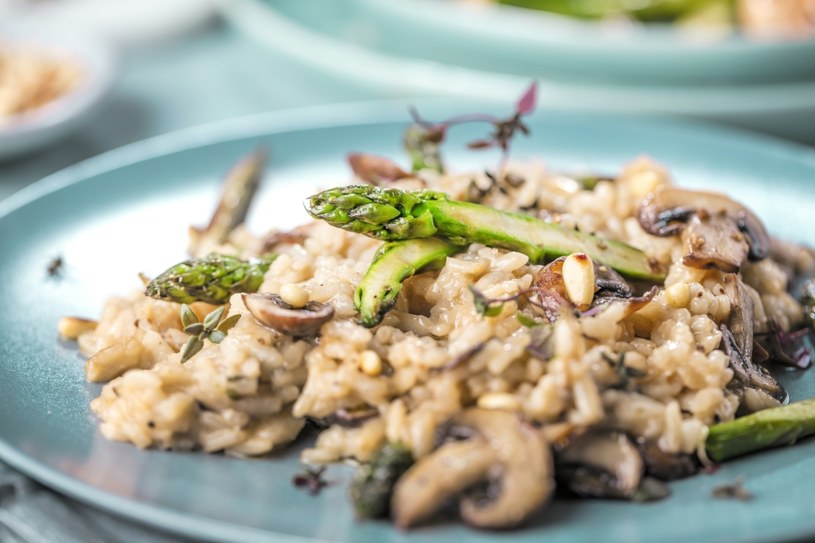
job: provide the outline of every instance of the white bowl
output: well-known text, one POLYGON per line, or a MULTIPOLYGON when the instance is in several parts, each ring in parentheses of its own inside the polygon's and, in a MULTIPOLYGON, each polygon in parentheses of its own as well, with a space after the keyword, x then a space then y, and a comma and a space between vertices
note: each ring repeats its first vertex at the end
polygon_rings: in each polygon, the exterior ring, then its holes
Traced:
POLYGON ((36 109, 5 119, 0 125, 0 159, 5 159, 40 149, 55 142, 82 126, 104 102, 111 92, 117 70, 116 56, 111 48, 88 37, 67 32, 58 27, 26 25, 7 26, 0 28, 0 47, 12 47, 40 52, 45 55, 68 59, 79 66, 81 73, 80 80, 76 87, 64 95, 36 109))

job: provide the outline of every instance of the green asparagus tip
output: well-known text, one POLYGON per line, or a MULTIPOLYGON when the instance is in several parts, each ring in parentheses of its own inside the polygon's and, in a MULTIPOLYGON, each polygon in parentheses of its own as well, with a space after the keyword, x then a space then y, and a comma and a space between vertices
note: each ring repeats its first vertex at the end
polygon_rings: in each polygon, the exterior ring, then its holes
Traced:
POLYGON ((308 198, 305 203, 306 211, 314 218, 324 220, 334 226, 387 241, 428 237, 436 233, 432 215, 422 206, 425 202, 446 200, 447 196, 441 192, 423 191, 414 191, 410 192, 391 188, 381 188, 368 185, 352 185, 324 191, 308 198))
POLYGON ((171 267, 157 277, 147 285, 145 294, 153 298, 187 304, 199 301, 214 304, 225 304, 234 293, 253 293, 260 287, 264 275, 276 256, 272 254, 256 259, 245 261, 231 256, 216 254, 211 254, 204 258, 187 260, 171 267))

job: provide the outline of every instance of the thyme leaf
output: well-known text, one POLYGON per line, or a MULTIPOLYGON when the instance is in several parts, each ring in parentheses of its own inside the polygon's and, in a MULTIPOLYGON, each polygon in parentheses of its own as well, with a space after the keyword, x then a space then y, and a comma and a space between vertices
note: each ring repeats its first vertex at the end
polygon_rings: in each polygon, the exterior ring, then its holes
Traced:
POLYGON ((203 348, 205 339, 209 339, 213 343, 218 344, 225 338, 228 332, 240 319, 240 315, 236 314, 221 320, 226 308, 225 306, 220 306, 205 316, 201 323, 194 311, 186 304, 181 304, 180 317, 183 327, 183 331, 191 336, 180 351, 180 363, 185 363, 203 348))

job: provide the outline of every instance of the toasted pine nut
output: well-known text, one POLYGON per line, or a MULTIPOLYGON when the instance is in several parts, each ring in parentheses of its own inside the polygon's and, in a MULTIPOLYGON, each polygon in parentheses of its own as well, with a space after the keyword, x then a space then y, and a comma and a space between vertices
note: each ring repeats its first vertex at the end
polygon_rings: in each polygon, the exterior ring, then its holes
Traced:
POLYGON ((584 308, 589 306, 593 300, 595 289, 595 275, 593 263, 590 257, 583 253, 573 253, 566 258, 563 264, 562 271, 564 284, 568 298, 579 308, 584 308))
POLYGON ((61 318, 58 324, 58 332, 60 336, 66 339, 74 340, 78 338, 81 334, 95 330, 98 324, 98 321, 77 317, 70 316, 61 318))
POLYGON ((370 376, 377 376, 381 374, 382 370, 382 360, 376 352, 370 350, 366 350, 361 352, 357 360, 360 370, 364 373, 370 376))
POLYGON ((298 309, 303 307, 309 302, 309 295, 303 288, 296 284, 292 283, 285 283, 280 288, 279 294, 282 300, 293 307, 298 309))

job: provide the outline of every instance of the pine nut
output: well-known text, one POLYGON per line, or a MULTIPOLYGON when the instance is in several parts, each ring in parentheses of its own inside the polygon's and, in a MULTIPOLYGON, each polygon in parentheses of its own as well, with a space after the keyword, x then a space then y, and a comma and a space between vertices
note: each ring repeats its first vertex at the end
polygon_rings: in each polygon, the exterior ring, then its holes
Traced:
POLYGON ((81 334, 95 330, 97 326, 97 321, 83 318, 69 316, 61 318, 58 324, 58 332, 60 336, 66 339, 73 340, 77 339, 81 334))
POLYGON ((593 300, 595 289, 595 275, 593 263, 590 257, 583 253, 573 253, 566 258, 563 264, 562 271, 564 284, 567 296, 578 308, 585 308, 589 306, 593 300))
POLYGON ((367 375, 372 376, 377 376, 381 374, 382 370, 382 360, 376 352, 370 350, 366 350, 361 352, 357 360, 360 370, 367 375))
POLYGON ((284 302, 290 305, 294 308, 302 308, 309 302, 309 295, 303 288, 296 284, 292 283, 285 283, 280 288, 279 295, 284 302))

